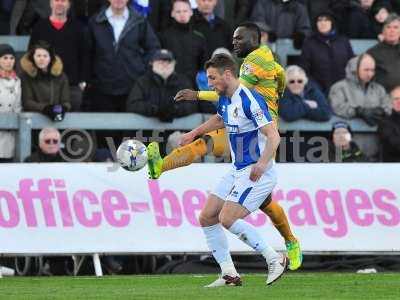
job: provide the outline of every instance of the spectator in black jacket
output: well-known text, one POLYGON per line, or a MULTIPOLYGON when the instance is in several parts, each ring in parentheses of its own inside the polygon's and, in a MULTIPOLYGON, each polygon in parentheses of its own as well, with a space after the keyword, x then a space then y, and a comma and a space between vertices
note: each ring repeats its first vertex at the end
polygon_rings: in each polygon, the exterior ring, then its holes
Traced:
POLYGON ((264 22, 271 27, 271 28, 276 34, 278 38, 293 38, 294 48, 301 48, 304 38, 311 33, 311 29, 308 12, 304 5, 294 0, 258 0, 252 11, 251 20, 258 22, 264 22))
POLYGON ((400 0, 390 0, 390 4, 391 4, 395 13, 400 14, 400 0))
POLYGON ((0 35, 6 35, 10 34, 10 22, 15 0, 0 0, 0 35))
POLYGON ((51 12, 50 9, 50 0, 20 0, 20 1, 16 1, 15 6, 18 6, 18 10, 23 9, 16 14, 21 15, 17 17, 18 26, 17 24, 17 33, 21 35, 29 35, 32 29, 37 22, 42 18, 48 18, 51 12), (21 2, 21 4, 17 3, 21 2))
POLYGON ((383 41, 383 37, 382 33, 384 24, 392 11, 392 7, 388 4, 385 2, 380 2, 373 7, 371 12, 372 12, 374 18, 373 23, 373 27, 375 35, 375 39, 377 37, 379 41, 383 41))
POLYGON ((378 129, 378 133, 380 137, 382 146, 382 160, 385 162, 400 162, 400 86, 397 86, 392 90, 390 95, 392 100, 392 106, 393 108, 391 116, 381 121, 378 129))
POLYGON ((281 117, 285 120, 290 122, 302 119, 307 119, 315 121, 328 121, 331 115, 331 111, 326 98, 320 90, 316 86, 309 82, 307 77, 303 69, 295 65, 287 67, 286 74, 286 80, 287 86, 283 95, 279 102, 279 112, 281 117))
POLYGON ((70 86, 70 90, 72 111, 79 111, 82 100, 82 92, 86 85, 87 60, 88 60, 86 48, 85 46, 86 42, 83 25, 78 21, 71 17, 67 17, 68 12, 71 4, 69 0, 57 1, 59 0, 50 0, 51 14, 49 18, 41 19, 33 28, 30 41, 30 45, 35 45, 38 41, 43 40, 51 44, 57 54, 62 60, 64 67, 64 71, 68 78, 70 86))
POLYGON ((60 133, 56 128, 46 127, 41 130, 39 134, 39 149, 26 158, 25 158, 24 162, 31 162, 29 163, 39 162, 39 163, 43 162, 47 163, 52 162, 63 162, 65 161, 60 154, 61 153, 60 149, 61 139, 60 133))
POLYGON ((316 20, 316 26, 318 31, 309 38, 305 40, 302 50, 301 59, 301 65, 311 79, 319 84, 324 94, 327 95, 332 84, 344 78, 345 78, 345 68, 349 59, 353 57, 354 55, 350 42, 347 38, 338 34, 335 27, 334 16, 328 12, 324 12, 319 15, 316 20))
POLYGON ((374 3, 374 0, 352 0, 349 4, 349 10, 347 16, 347 25, 346 36, 350 38, 357 39, 373 39, 377 38, 374 28, 374 17, 372 11, 372 7, 374 3))
POLYGON ((329 162, 341 162, 345 163, 354 162, 368 162, 370 159, 362 152, 358 146, 353 140, 353 136, 351 128, 349 124, 342 121, 338 121, 333 124, 331 134, 332 140, 329 146, 329 162))
POLYGON ((195 113, 200 112, 198 102, 188 101, 182 101, 178 102, 174 101, 174 97, 178 91, 187 88, 192 88, 192 84, 186 77, 175 72, 175 61, 172 53, 165 48, 156 52, 151 62, 152 70, 138 79, 128 98, 127 111, 137 113, 149 117, 154 117, 163 122, 172 122, 174 118, 186 116, 195 113))
POLYGON ((386 20, 384 24, 383 33, 382 31, 383 40, 379 43, 367 51, 376 61, 376 81, 385 87, 386 91, 389 92, 395 87, 400 84, 400 17, 395 14, 391 14, 386 20))
POLYGON ((89 44, 91 63, 90 76, 91 74, 90 84, 92 85, 91 94, 91 111, 122 112, 126 110, 126 99, 136 80, 145 73, 149 63, 149 59, 159 47, 159 42, 152 28, 145 18, 132 9, 127 7, 128 0, 110 0, 110 6, 101 10, 99 14, 95 15, 89 22, 89 44))
POLYGON ((214 14, 214 10, 218 0, 197 0, 197 4, 198 6, 196 10, 194 10, 194 14, 192 18, 193 29, 203 34, 203 35, 207 41, 207 58, 210 58, 214 50, 221 47, 226 48, 232 50, 232 30, 226 22, 222 19, 214 14))
POLYGON ((132 7, 143 16, 146 17, 149 22, 153 28, 155 32, 159 32, 168 26, 171 8, 171 0, 150 0, 146 1, 136 0, 129 0, 130 7, 132 7))
POLYGON ((174 0, 171 15, 173 19, 171 26, 164 30, 160 35, 161 46, 166 49, 171 50, 176 59, 176 72, 187 76, 194 85, 197 72, 201 70, 207 58, 207 41, 201 33, 194 31, 190 20, 193 14, 189 0, 174 0))
POLYGON ((108 0, 74 0, 73 2, 72 0, 71 14, 74 18, 75 17, 84 24, 87 24, 89 20, 91 17, 99 12, 101 8, 107 6, 109 2, 108 0))

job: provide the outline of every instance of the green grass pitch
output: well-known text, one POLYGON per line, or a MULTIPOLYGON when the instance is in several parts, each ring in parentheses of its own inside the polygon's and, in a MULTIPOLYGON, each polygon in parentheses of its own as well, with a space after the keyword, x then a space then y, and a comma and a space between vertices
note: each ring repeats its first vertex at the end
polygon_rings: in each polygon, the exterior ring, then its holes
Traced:
POLYGON ((265 277, 260 274, 255 275, 246 274, 242 275, 244 287, 206 289, 202 287, 215 279, 216 275, 170 275, 148 276, 106 276, 102 278, 88 277, 24 277, 4 278, 0 279, 0 299, 12 300, 17 299, 31 300, 84 299, 112 299, 123 300, 128 299, 191 300, 202 299, 206 300, 261 299, 291 299, 295 300, 304 299, 360 299, 364 300, 389 299, 400 299, 400 273, 355 274, 351 273, 291 273, 286 275, 272 286, 266 287, 265 282, 265 277))

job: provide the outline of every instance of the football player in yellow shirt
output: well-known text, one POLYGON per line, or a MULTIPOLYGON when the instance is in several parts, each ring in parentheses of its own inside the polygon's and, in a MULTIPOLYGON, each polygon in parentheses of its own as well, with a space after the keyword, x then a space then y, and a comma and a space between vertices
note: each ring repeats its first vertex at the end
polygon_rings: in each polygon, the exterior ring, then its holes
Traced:
MULTIPOLYGON (((247 87, 254 89, 264 97, 276 126, 278 127, 278 98, 283 94, 285 86, 285 77, 284 70, 274 59, 271 51, 266 45, 260 45, 261 33, 257 25, 250 23, 242 23, 235 31, 233 37, 234 51, 239 58, 244 58, 240 71, 240 82, 247 87)), ((163 172, 191 164, 211 151, 216 157, 226 154, 229 149, 224 131, 218 130, 197 139, 193 130, 182 136, 181 143, 182 147, 177 148, 164 158, 160 156, 158 144, 154 142, 148 145, 148 164, 150 177, 157 180, 163 172), (211 149, 208 149, 207 144, 212 144, 211 149)), ((302 265, 302 254, 299 242, 293 234, 285 213, 280 205, 269 197, 260 208, 263 212, 267 214, 284 239, 290 260, 289 269, 294 271, 302 265)), ((203 91, 181 90, 175 97, 176 101, 189 100, 217 101, 219 95, 213 91, 203 91)))

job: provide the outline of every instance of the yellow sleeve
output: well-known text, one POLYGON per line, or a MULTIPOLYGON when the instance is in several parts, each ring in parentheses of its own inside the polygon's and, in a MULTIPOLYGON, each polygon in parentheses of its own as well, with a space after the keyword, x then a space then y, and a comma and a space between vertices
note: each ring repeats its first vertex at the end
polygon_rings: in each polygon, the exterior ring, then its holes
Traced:
POLYGON ((276 66, 277 76, 277 81, 278 85, 277 90, 279 97, 282 97, 283 94, 286 86, 286 82, 285 71, 281 65, 279 63, 275 62, 276 66))
POLYGON ((198 98, 199 100, 215 102, 218 101, 219 97, 217 93, 214 91, 199 91, 198 94, 198 98))

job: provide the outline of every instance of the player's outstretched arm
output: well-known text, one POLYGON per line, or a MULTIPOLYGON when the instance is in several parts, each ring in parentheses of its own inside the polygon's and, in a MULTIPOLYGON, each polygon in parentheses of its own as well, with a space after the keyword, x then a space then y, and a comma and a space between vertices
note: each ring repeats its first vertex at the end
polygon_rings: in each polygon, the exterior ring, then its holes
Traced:
POLYGON ((191 131, 183 135, 180 142, 181 146, 186 145, 192 142, 196 137, 201 136, 207 133, 224 127, 224 123, 222 118, 219 115, 215 114, 208 120, 202 124, 191 131))
POLYGON ((188 89, 184 89, 179 91, 178 92, 175 97, 174 96, 175 101, 188 101, 199 100, 215 102, 218 101, 219 97, 217 93, 213 91, 196 91, 188 89))
POLYGON ((254 181, 258 181, 258 180, 264 173, 268 165, 269 161, 275 157, 275 154, 280 142, 280 137, 279 133, 277 129, 273 123, 270 123, 258 129, 267 137, 267 142, 266 146, 257 163, 253 165, 250 175, 250 180, 254 181))

